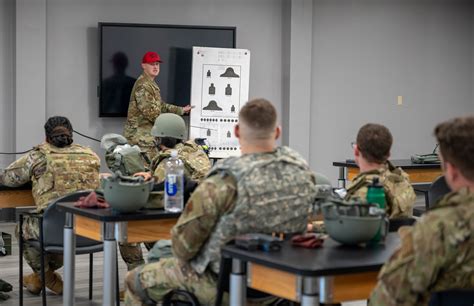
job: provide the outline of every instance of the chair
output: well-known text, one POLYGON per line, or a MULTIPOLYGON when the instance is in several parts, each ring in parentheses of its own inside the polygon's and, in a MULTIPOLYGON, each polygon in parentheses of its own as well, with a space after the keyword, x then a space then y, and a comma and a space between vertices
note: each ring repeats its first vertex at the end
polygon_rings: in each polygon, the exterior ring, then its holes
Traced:
POLYGON ((448 186, 444 176, 440 176, 433 182, 428 190, 428 208, 430 208, 434 206, 440 198, 451 191, 450 187, 448 186))
MULTIPOLYGON (((51 202, 42 215, 35 213, 24 213, 20 214, 19 234, 20 239, 19 243, 20 259, 19 263, 20 285, 20 306, 23 306, 23 242, 37 249, 41 252, 41 264, 40 275, 42 283, 42 305, 46 306, 45 274, 44 265, 44 254, 49 253, 63 254, 63 232, 65 221, 65 213, 58 210, 57 203, 67 201, 76 201, 82 196, 87 196, 91 191, 79 191, 74 193, 63 196, 51 202), (24 241, 22 228, 24 215, 30 217, 39 219, 40 233, 39 240, 28 240, 24 241)), ((93 253, 100 252, 104 249, 101 242, 94 241, 77 235, 76 240, 76 255, 89 254, 89 299, 92 300, 93 253)))
POLYGON ((389 220, 389 232, 396 232, 402 226, 412 226, 416 221, 416 219, 411 217, 402 217, 398 218, 393 218, 389 220))
POLYGON ((474 305, 474 289, 451 289, 449 290, 434 292, 431 296, 431 300, 430 298, 429 306, 470 306, 474 305))

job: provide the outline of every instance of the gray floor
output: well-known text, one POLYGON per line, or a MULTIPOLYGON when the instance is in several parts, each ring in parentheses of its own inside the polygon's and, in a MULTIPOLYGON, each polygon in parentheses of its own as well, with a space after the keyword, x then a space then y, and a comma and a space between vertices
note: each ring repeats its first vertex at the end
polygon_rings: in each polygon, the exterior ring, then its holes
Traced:
MULTIPOLYGON (((76 305, 83 306, 101 305, 102 297, 102 271, 103 253, 94 254, 94 270, 93 293, 93 301, 88 301, 88 272, 89 266, 88 259, 88 255, 82 255, 76 256, 76 275, 75 290, 76 305)), ((4 302, 0 302, 1 306, 14 305, 19 305, 18 277, 19 273, 18 266, 18 245, 14 236, 12 240, 13 246, 13 255, 4 257, 0 257, 0 278, 9 282, 14 286, 14 290, 9 293, 11 298, 4 302)), ((41 305, 41 296, 35 296, 24 290, 24 305, 41 305)), ((62 305, 62 296, 57 296, 48 291, 47 298, 48 305, 54 306, 57 305, 62 305)), ((15 223, 8 223, 0 222, 0 231, 9 233, 13 235, 15 226, 15 223)), ((126 272, 126 267, 123 261, 119 260, 119 274, 122 280, 126 272)), ((344 306, 366 306, 366 301, 355 301, 342 304, 344 306)), ((24 274, 32 273, 29 267, 24 261, 24 274)), ((143 248, 144 253, 146 257, 146 249, 143 248)), ((62 269, 58 271, 62 275, 62 269)))
MULTIPOLYGON (((88 301, 89 255, 82 255, 76 256, 76 276, 75 289, 76 305, 84 306, 95 305, 101 305, 102 297, 102 273, 103 253, 96 253, 94 256, 94 263, 93 267, 94 272, 93 281, 93 301, 88 301)), ((18 247, 17 240, 13 237, 12 241, 13 245, 13 255, 10 256, 0 257, 0 278, 9 282, 14 286, 14 290, 8 294, 12 297, 4 303, 0 302, 1 305, 19 305, 18 277, 19 273, 18 267, 19 263, 18 258, 18 247)), ((35 296, 24 290, 24 305, 41 305, 41 296, 35 296)), ((57 296, 48 291, 47 299, 48 305, 62 305, 62 296, 57 296)), ((14 231, 14 223, 0 223, 0 231, 9 233, 13 235, 14 231)), ((126 273, 126 267, 123 261, 119 260, 119 274, 122 280, 126 273)), ((24 261, 24 275, 31 273, 29 266, 24 261)), ((62 275, 62 269, 58 271, 62 275)))

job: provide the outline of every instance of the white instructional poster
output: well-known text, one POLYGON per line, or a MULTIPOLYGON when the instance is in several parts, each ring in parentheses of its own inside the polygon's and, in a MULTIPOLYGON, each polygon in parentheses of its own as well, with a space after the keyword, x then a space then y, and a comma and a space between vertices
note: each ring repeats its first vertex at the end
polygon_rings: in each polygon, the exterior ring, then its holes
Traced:
POLYGON ((234 134, 234 127, 238 120, 238 114, 242 106, 248 100, 249 86, 250 51, 243 49, 193 47, 192 85, 191 90, 191 105, 195 107, 190 113, 190 138, 206 138, 210 145, 210 158, 222 158, 241 155, 238 141, 234 134))

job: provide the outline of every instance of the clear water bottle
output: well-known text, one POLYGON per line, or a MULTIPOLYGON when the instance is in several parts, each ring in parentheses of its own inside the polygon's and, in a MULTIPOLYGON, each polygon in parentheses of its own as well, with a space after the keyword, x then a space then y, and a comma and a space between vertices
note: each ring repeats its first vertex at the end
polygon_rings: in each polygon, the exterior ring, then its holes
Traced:
POLYGON ((166 160, 165 165, 165 175, 164 198, 164 207, 166 211, 173 212, 179 212, 183 210, 183 186, 184 164, 178 157, 177 151, 173 150, 171 153, 171 157, 166 160))

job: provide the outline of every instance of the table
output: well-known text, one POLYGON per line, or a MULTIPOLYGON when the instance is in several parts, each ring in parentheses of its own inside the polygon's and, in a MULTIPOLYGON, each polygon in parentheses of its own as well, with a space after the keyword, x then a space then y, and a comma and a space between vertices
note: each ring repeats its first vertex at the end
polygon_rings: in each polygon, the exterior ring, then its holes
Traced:
MULTIPOLYGON (((432 182, 438 177, 442 174, 441 164, 416 164, 412 163, 410 159, 400 159, 398 160, 390 160, 392 164, 396 167, 400 167, 409 175, 411 183, 423 183, 432 182)), ((333 162, 333 166, 339 167, 338 187, 342 188, 346 188, 346 179, 351 180, 357 175, 359 174, 359 169, 357 165, 354 160, 348 160, 340 162, 333 162)))
POLYGON ((250 251, 240 249, 233 245, 227 245, 222 250, 222 255, 232 258, 232 273, 230 277, 230 306, 246 305, 246 286, 280 297, 299 302, 304 306, 315 305, 322 303, 331 303, 363 299, 367 299, 376 283, 378 271, 400 244, 398 233, 388 233, 385 244, 371 247, 351 246, 344 246, 327 237, 322 248, 314 249, 308 249, 291 246, 289 241, 284 242, 281 250, 276 252, 250 251))
POLYGON ((74 207, 74 202, 58 203, 58 208, 66 212, 66 219, 64 231, 64 277, 63 304, 69 306, 74 305, 75 251, 75 234, 89 238, 98 241, 103 241, 104 244, 103 297, 102 305, 114 306, 116 302, 116 271, 117 241, 131 243, 156 241, 160 239, 170 239, 170 229, 176 222, 181 213, 169 213, 162 210, 141 210, 135 213, 123 214, 118 213, 110 209, 87 209, 74 207))
POLYGON ((21 207, 28 206, 33 206, 35 205, 31 190, 32 187, 31 184, 27 184, 17 187, 8 187, 0 184, 0 209, 21 207))

